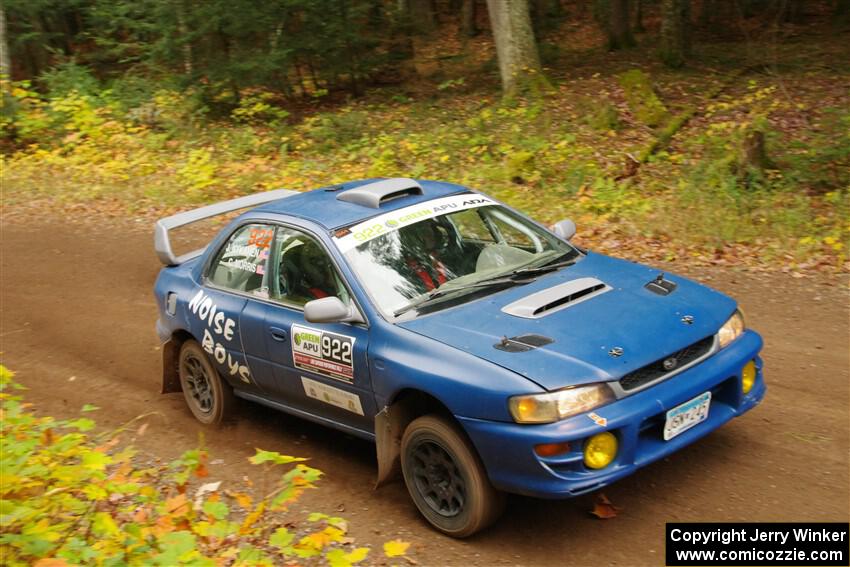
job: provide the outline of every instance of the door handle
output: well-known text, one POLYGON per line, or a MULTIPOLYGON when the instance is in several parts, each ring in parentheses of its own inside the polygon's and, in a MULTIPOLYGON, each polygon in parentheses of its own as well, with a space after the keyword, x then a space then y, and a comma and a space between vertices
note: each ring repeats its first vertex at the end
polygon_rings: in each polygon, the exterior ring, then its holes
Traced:
POLYGON ((277 327, 270 327, 269 330, 272 338, 276 341, 281 342, 285 342, 287 339, 287 332, 284 330, 277 327))

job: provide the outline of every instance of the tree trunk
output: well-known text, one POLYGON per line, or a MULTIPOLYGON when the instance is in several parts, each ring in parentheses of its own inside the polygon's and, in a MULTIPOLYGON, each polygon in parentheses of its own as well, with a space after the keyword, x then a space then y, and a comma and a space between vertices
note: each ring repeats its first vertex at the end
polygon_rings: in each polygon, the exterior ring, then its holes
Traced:
POLYGON ((414 30, 423 33, 427 33, 433 30, 436 26, 436 16, 434 0, 408 0, 410 21, 414 30))
POLYGON ((762 171, 768 169, 774 169, 775 166, 768 156, 766 149, 764 132, 760 130, 752 130, 746 134, 741 147, 740 165, 746 170, 748 168, 762 171))
POLYGON ((687 27, 689 20, 689 6, 686 6, 687 0, 661 0, 661 14, 662 18, 660 44, 660 55, 663 62, 670 67, 678 68, 684 65, 688 52, 689 41, 687 35, 689 31, 687 27))
POLYGON ((47 49, 48 43, 45 38, 46 33, 40 17, 32 16, 29 19, 31 29, 33 30, 35 39, 26 41, 27 60, 30 71, 29 77, 38 77, 49 65, 49 52, 47 49))
POLYGON ((631 32, 630 21, 629 0, 595 0, 594 7, 594 17, 606 35, 607 41, 608 50, 617 50, 634 46, 635 42, 631 32))
POLYGON ((5 90, 11 80, 11 64, 7 34, 5 14, 2 4, 0 4, 0 79, 5 90))
POLYGON ((473 37, 477 35, 478 31, 476 21, 477 9, 476 11, 477 0, 464 0, 461 9, 461 26, 463 34, 467 37, 473 37))
POLYGON ((531 12, 533 28, 535 34, 538 38, 543 32, 553 28, 560 15, 561 8, 559 0, 532 0, 531 5, 531 12))
POLYGON ((527 93, 532 94, 549 86, 542 74, 538 52, 532 28, 527 0, 487 0, 488 9, 496 48, 504 96, 509 97, 527 93))
POLYGON ((193 60, 192 47, 186 22, 186 15, 187 7, 183 1, 176 6, 178 26, 178 32, 180 36, 178 41, 182 43, 181 47, 183 67, 184 73, 191 78, 193 71, 193 60))
POLYGON ((612 0, 610 45, 615 49, 631 47, 635 44, 630 25, 630 17, 629 0, 612 0))
POLYGON ((635 21, 634 30, 638 32, 642 32, 646 31, 643 20, 644 15, 643 10, 644 0, 636 0, 635 21))
POLYGON ((799 23, 801 14, 801 4, 799 0, 780 0, 777 20, 779 21, 793 23, 799 23))
POLYGON ((850 0, 836 0, 835 2, 833 24, 842 28, 850 22, 850 0))
POLYGON ((698 22, 699 27, 707 27, 715 21, 716 4, 716 0, 703 0, 700 7, 698 22))

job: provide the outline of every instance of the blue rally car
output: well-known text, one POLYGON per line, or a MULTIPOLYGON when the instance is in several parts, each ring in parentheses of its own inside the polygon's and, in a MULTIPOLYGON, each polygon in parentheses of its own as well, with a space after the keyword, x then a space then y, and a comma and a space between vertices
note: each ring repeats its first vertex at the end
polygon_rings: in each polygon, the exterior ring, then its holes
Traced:
POLYGON ((689 444, 758 404, 764 395, 760 335, 748 329, 734 299, 699 284, 637 264, 596 254, 569 243, 576 225, 563 220, 551 231, 487 195, 454 184, 398 178, 353 182, 302 193, 283 190, 248 196, 162 219, 155 227, 155 248, 164 265, 154 288, 160 312, 157 328, 163 343, 163 393, 182 391, 193 415, 205 425, 226 420, 237 398, 264 404, 376 442, 379 485, 401 473, 415 505, 432 525, 446 534, 463 538, 491 524, 501 512, 504 491, 548 498, 570 497, 596 490, 689 444), (204 249, 180 256, 171 251, 170 230, 198 220, 254 206, 233 221, 204 249))

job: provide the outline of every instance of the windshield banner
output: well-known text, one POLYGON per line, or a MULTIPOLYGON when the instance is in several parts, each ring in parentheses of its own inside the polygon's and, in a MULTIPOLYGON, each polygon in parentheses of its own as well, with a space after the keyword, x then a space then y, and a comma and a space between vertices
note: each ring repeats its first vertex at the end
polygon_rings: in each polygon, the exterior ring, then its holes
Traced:
POLYGON ((499 204, 487 196, 476 194, 464 194, 441 198, 403 208, 374 217, 352 227, 345 232, 334 238, 337 246, 341 252, 345 253, 359 245, 378 237, 393 232, 422 220, 466 209, 499 204))

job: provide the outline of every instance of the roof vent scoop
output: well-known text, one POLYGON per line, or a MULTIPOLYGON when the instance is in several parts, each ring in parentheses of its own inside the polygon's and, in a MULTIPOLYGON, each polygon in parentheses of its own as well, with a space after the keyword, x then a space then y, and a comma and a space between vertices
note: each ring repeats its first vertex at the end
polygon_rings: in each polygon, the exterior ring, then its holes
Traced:
POLYGON ((337 196, 338 200, 376 209, 384 202, 410 195, 423 195, 422 188, 417 181, 407 178, 391 178, 369 183, 344 191, 337 196))
POLYGON ((595 278, 588 277, 576 279, 527 296, 502 308, 503 312, 514 316, 531 319, 536 319, 569 307, 611 290, 610 286, 595 278))
POLYGON ((675 282, 665 279, 665 274, 660 272, 655 279, 647 283, 644 287, 651 292, 662 296, 666 296, 673 292, 677 288, 677 284, 675 282))

